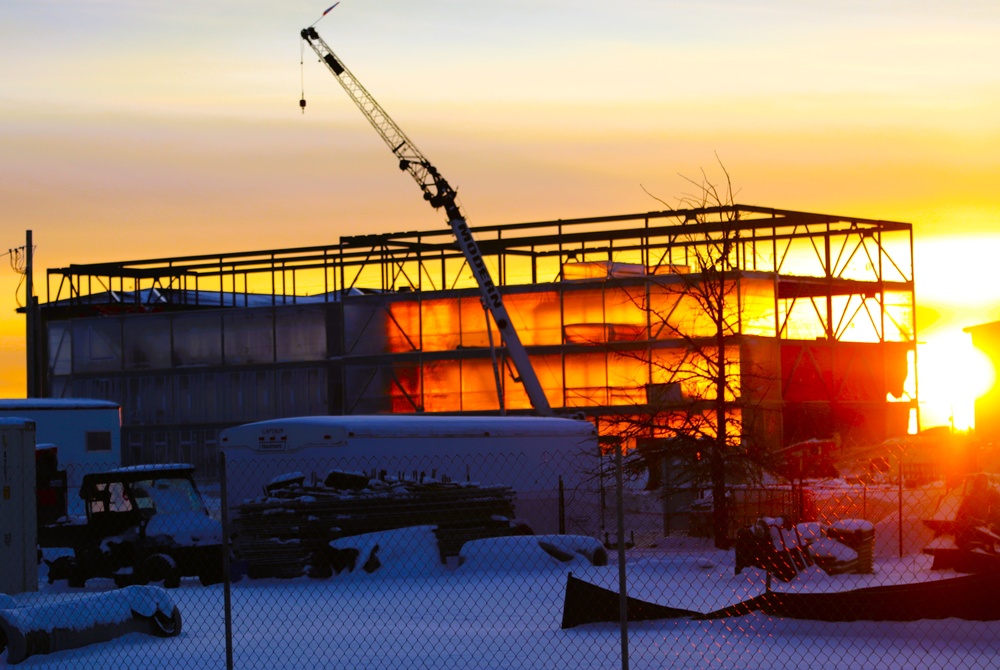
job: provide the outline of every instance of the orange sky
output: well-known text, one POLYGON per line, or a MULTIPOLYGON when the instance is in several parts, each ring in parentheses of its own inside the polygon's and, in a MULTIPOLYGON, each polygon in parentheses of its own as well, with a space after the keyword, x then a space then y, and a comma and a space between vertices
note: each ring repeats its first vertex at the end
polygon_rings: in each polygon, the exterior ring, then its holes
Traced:
MULTIPOLYGON (((990 273, 1000 250, 1000 13, 996 2, 792 2, 495 0, 487 4, 450 1, 346 0, 316 28, 459 191, 473 225, 659 210, 641 185, 670 203, 691 189, 679 175, 717 175, 716 154, 731 173, 742 203, 912 222, 915 226, 924 425, 970 422, 969 382, 949 351, 968 340, 959 328, 1000 318, 1000 290, 990 273)), ((428 207, 324 67, 307 56, 304 77, 307 112, 297 110, 302 85, 298 32, 326 7, 299 0, 181 0, 153 6, 121 0, 7 0, 0 9, 0 192, 1 250, 22 245, 26 228, 35 231, 37 282, 44 285, 44 268, 84 262, 331 243, 344 233, 441 228, 445 221, 428 207)), ((3 264, 0 275, 0 396, 23 396, 23 321, 14 313, 17 276, 3 264)))

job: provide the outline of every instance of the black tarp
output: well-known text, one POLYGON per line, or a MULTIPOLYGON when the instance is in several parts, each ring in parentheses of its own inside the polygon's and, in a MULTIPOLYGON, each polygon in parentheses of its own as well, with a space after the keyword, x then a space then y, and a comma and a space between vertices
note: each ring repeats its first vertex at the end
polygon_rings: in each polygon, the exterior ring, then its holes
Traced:
MULTIPOLYGON (((567 585, 562 623, 561 627, 565 629, 588 623, 601 622, 617 622, 620 617, 620 601, 618 593, 576 578, 570 573, 567 579, 567 585)), ((627 615, 629 621, 641 621, 680 618, 690 618, 700 616, 697 612, 663 606, 633 598, 627 598, 627 615)))
MULTIPOLYGON (((1000 621, 1000 573, 982 573, 934 581, 865 588, 834 593, 796 593, 770 592, 710 613, 703 614, 628 598, 628 621, 687 618, 694 620, 716 619, 742 616, 757 611, 772 616, 833 622, 868 621, 906 621, 953 618, 974 621, 1000 621)), ((567 628, 587 623, 604 622, 617 622, 619 618, 619 593, 580 580, 570 575, 568 579, 562 627, 567 628)))

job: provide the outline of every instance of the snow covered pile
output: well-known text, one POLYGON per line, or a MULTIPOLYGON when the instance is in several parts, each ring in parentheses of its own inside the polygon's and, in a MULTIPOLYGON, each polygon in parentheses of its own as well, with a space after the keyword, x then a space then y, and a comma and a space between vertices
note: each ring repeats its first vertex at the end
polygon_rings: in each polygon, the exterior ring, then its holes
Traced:
POLYGON ((440 560, 434 528, 429 525, 389 531, 384 531, 337 539, 328 543, 335 556, 341 557, 340 570, 334 569, 339 574, 367 575, 377 572, 380 577, 427 577, 447 573, 447 568, 440 560))
POLYGON ((149 618, 158 613, 169 616, 175 607, 168 592, 162 588, 151 586, 130 586, 122 589, 103 593, 71 595, 54 602, 28 606, 18 606, 15 601, 13 607, 7 607, 5 602, 15 600, 7 596, 0 597, 0 616, 9 625, 24 631, 83 630, 100 624, 117 623, 127 620, 135 614, 149 618))
POLYGON ((601 543, 591 537, 559 535, 493 537, 469 541, 464 544, 459 557, 450 567, 441 562, 434 527, 422 526, 342 538, 330 542, 331 549, 338 558, 336 574, 361 576, 377 574, 380 578, 406 578, 443 576, 455 571, 462 574, 481 571, 500 572, 518 572, 607 565, 607 555, 601 543))
POLYGON ((466 543, 462 549, 460 557, 461 571, 505 571, 516 572, 586 567, 607 565, 607 554, 600 542, 593 538, 584 536, 551 535, 488 538, 466 543))
POLYGON ((736 570, 737 574, 745 567, 760 567, 783 581, 789 581, 816 565, 826 574, 859 573, 871 573, 873 562, 874 527, 869 521, 850 519, 828 525, 816 522, 787 525, 782 518, 762 517, 752 527, 739 530, 736 541, 736 570))
POLYGON ((0 638, 7 650, 7 664, 16 664, 33 655, 46 654, 108 641, 129 633, 142 632, 160 637, 173 637, 181 633, 181 620, 179 611, 166 591, 162 588, 146 586, 130 586, 117 591, 65 597, 53 602, 20 606, 5 598, 0 603, 4 608, 0 609, 0 638))

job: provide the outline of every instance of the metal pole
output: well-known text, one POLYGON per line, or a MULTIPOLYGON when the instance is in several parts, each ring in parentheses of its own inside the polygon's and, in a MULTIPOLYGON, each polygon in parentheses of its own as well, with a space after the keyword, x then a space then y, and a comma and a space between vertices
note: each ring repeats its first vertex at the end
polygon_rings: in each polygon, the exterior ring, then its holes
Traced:
POLYGON ((486 330, 488 337, 489 348, 492 362, 495 383, 498 401, 499 412, 501 416, 505 416, 505 403, 502 380, 498 360, 496 348, 494 343, 489 311, 484 302, 483 305, 486 330))
POLYGON ((902 453, 898 458, 899 470, 898 493, 898 528, 899 544, 898 546, 899 558, 903 557, 904 542, 903 541, 903 483, 902 460, 902 453))
POLYGON ((660 460, 661 490, 662 499, 661 502, 663 533, 665 537, 672 533, 672 510, 670 506, 671 500, 673 494, 672 481, 669 477, 669 473, 667 465, 667 460, 665 457, 660 460))
POLYGON ((227 466, 225 452, 220 450, 219 459, 221 507, 221 519, 223 534, 222 546, 224 602, 225 637, 226 655, 226 670, 233 670, 234 665, 233 658, 232 613, 231 593, 230 538, 229 517, 227 489, 227 466))
POLYGON ((565 497, 564 482, 561 474, 558 478, 558 522, 559 534, 562 535, 566 534, 566 520, 565 497))
POLYGON ((35 398, 41 396, 38 381, 38 356, 37 339, 38 326, 36 318, 36 309, 33 284, 33 238, 31 230, 26 230, 25 259, 25 279, 26 301, 25 311, 26 319, 26 393, 28 398, 35 398))
POLYGON ((622 453, 624 441, 620 439, 615 446, 617 515, 617 533, 619 573, 619 585, 620 595, 619 599, 621 638, 621 664, 622 670, 629 670, 627 591, 625 545, 623 485, 623 460, 622 453))

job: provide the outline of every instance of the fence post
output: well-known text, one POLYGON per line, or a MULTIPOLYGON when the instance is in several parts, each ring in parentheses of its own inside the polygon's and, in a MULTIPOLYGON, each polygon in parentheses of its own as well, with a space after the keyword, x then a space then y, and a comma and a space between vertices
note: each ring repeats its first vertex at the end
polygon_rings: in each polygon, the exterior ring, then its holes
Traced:
POLYGON ((225 638, 226 652, 226 670, 233 670, 234 665, 233 660, 232 613, 231 593, 230 536, 227 484, 227 465, 225 452, 220 450, 219 457, 220 487, 221 504, 222 542, 224 605, 225 638))
POLYGON ((899 476, 898 481, 898 526, 899 544, 898 548, 899 554, 899 558, 902 558, 904 554, 904 545, 903 534, 904 530, 903 517, 903 482, 902 455, 900 454, 898 458, 898 472, 899 476))
POLYGON ((624 513, 623 473, 623 458, 624 440, 619 439, 615 445, 616 486, 617 510, 617 536, 619 572, 619 586, 620 594, 619 599, 621 638, 621 664, 622 670, 629 670, 628 643, 627 581, 626 576, 624 513))
POLYGON ((565 496, 564 484, 562 475, 559 475, 558 480, 558 531, 560 535, 566 534, 566 519, 565 496))

